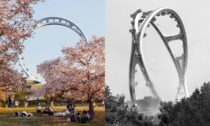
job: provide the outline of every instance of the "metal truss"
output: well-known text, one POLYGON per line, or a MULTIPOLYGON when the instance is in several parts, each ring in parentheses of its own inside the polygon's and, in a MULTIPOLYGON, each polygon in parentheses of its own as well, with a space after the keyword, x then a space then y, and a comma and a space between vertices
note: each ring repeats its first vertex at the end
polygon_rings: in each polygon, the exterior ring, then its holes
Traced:
POLYGON ((131 15, 132 19, 131 23, 132 27, 130 31, 132 35, 132 45, 130 58, 129 75, 129 88, 130 92, 131 100, 134 106, 136 106, 136 101, 135 78, 136 66, 137 64, 140 68, 142 73, 145 81, 146 81, 146 85, 151 91, 154 97, 160 100, 162 100, 155 89, 153 82, 152 82, 148 73, 146 64, 144 62, 144 57, 142 49, 143 47, 143 41, 146 34, 146 30, 150 24, 153 27, 159 35, 163 42, 170 55, 175 67, 178 74, 179 80, 178 90, 176 95, 176 99, 180 99, 183 95, 183 93, 185 97, 189 97, 188 96, 187 86, 185 80, 185 75, 187 66, 188 52, 187 40, 185 31, 184 26, 179 16, 174 10, 167 8, 159 8, 159 9, 151 11, 145 12, 140 11, 142 10, 137 10, 136 12, 131 15), (170 20, 174 19, 177 23, 177 26, 180 30, 178 34, 172 35, 167 35, 163 34, 163 33, 156 23, 158 17, 162 16, 166 16, 167 15, 172 19, 170 20), (182 49, 183 54, 181 56, 177 56, 173 53, 172 49, 169 45, 170 42, 176 42, 173 40, 181 40, 183 48, 182 49))
MULTIPOLYGON (((78 34, 84 43, 84 47, 87 43, 87 40, 84 34, 80 28, 72 22, 66 19, 57 17, 46 17, 48 18, 44 18, 36 22, 35 23, 31 31, 28 32, 31 33, 37 29, 45 26, 52 25, 58 25, 66 27, 72 30, 77 34, 78 34)), ((19 60, 19 66, 20 64, 22 71, 21 69, 22 74, 25 74, 27 78, 31 79, 36 80, 29 72, 29 71, 25 66, 24 62, 23 61, 23 57, 20 53, 17 58, 18 62, 19 60)), ((24 40, 21 40, 20 43, 23 44, 24 40)))

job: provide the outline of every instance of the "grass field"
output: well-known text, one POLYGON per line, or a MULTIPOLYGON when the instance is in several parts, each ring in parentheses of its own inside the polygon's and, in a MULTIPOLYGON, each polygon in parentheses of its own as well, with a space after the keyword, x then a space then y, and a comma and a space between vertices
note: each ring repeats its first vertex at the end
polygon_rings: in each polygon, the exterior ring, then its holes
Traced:
MULTIPOLYGON (((104 107, 95 107, 95 116, 92 122, 86 123, 85 124, 79 123, 67 122, 67 117, 55 117, 46 115, 38 114, 35 113, 35 107, 30 107, 28 108, 12 108, 14 109, 8 108, 0 108, 0 126, 104 126, 104 107), (35 115, 32 117, 15 117, 14 114, 15 111, 21 111, 19 112, 25 111, 33 113, 35 115)), ((89 108, 85 106, 86 107, 76 107, 76 111, 79 111, 86 110, 89 108)), ((63 110, 67 107, 55 107, 55 111, 58 111, 63 110)))

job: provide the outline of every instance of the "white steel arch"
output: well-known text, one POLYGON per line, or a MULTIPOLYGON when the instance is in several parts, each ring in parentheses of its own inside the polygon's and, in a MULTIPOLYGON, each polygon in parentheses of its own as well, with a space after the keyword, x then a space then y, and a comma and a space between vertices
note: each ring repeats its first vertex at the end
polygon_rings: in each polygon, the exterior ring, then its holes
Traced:
POLYGON ((184 26, 181 19, 177 13, 173 10, 169 8, 160 8, 155 10, 146 12, 142 12, 141 10, 138 10, 130 16, 133 18, 132 23, 131 21, 132 27, 133 28, 129 31, 132 33, 132 46, 130 59, 129 74, 129 87, 131 99, 133 105, 136 105, 136 98, 135 81, 134 83, 135 77, 135 68, 138 64, 140 68, 146 82, 146 84, 150 89, 152 93, 155 98, 161 99, 158 94, 154 87, 153 83, 151 80, 146 68, 147 68, 146 64, 144 62, 144 56, 142 51, 143 45, 142 45, 148 25, 152 25, 159 35, 162 40, 163 40, 164 44, 170 55, 175 67, 178 74, 179 80, 178 90, 177 92, 176 99, 180 99, 183 91, 186 98, 188 95, 187 86, 185 80, 185 75, 187 66, 188 52, 187 39, 185 31, 184 26), (177 26, 180 30, 181 31, 177 34, 173 35, 167 35, 163 34, 161 30, 159 28, 155 23, 156 19, 159 16, 166 16, 164 15, 168 15, 177 22, 177 26), (183 54, 180 56, 176 57, 173 52, 169 45, 169 43, 173 41, 174 40, 181 40, 182 42, 183 48, 183 54))
MULTIPOLYGON (((84 43, 84 47, 87 43, 87 40, 84 34, 80 28, 72 22, 66 19, 58 17, 46 17, 48 18, 44 18, 36 22, 35 23, 31 31, 28 32, 30 33, 34 31, 39 28, 50 25, 58 25, 66 27, 72 30, 77 34, 78 34, 84 43)), ((20 65, 22 70, 21 71, 22 73, 26 75, 27 78, 31 79, 36 80, 29 72, 29 71, 25 66, 24 62, 23 61, 23 57, 20 53, 17 58, 19 62, 19 66, 20 65)), ((24 40, 21 40, 20 43, 23 44, 24 40)))

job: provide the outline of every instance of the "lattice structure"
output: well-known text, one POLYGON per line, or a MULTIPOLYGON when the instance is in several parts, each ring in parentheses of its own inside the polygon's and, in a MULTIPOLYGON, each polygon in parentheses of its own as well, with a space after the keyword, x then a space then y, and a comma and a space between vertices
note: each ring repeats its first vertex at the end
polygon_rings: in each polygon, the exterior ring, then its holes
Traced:
POLYGON ((184 97, 188 97, 187 85, 186 84, 185 79, 185 75, 187 66, 188 52, 187 40, 185 31, 184 26, 179 16, 174 10, 167 8, 161 8, 152 11, 144 12, 141 10, 137 10, 136 12, 131 15, 132 19, 131 24, 132 27, 130 31, 132 35, 132 44, 130 60, 129 73, 129 87, 131 99, 133 105, 136 105, 136 98, 135 79, 136 65, 139 65, 140 68, 144 78, 146 82, 146 86, 148 86, 152 93, 155 98, 161 99, 158 94, 154 87, 154 85, 152 81, 151 80, 146 68, 147 68, 146 64, 144 62, 144 57, 142 47, 143 49, 143 41, 145 36, 146 38, 146 30, 151 24, 156 31, 158 33, 170 55, 175 67, 178 74, 179 80, 178 90, 177 92, 176 99, 180 99, 184 93, 184 97), (155 20, 161 16, 168 16, 169 20, 173 20, 175 21, 177 25, 175 26, 179 28, 179 33, 174 35, 167 35, 163 34, 163 31, 158 27, 157 20, 155 20), (169 45, 170 42, 175 42, 172 40, 180 40, 182 43, 182 52, 183 52, 181 56, 175 56, 175 55, 172 49, 169 45))
MULTIPOLYGON (((39 28, 50 25, 58 25, 66 27, 72 30, 79 35, 82 40, 83 40, 85 46, 87 44, 87 40, 84 34, 80 28, 76 25, 70 21, 66 19, 57 17, 46 17, 48 18, 44 18, 40 20, 35 23, 32 30, 28 32, 30 33, 34 31, 39 28)), ((25 74, 28 79, 37 80, 29 73, 29 69, 26 68, 24 63, 23 61, 23 57, 20 53, 18 56, 19 66, 20 64, 22 71, 21 69, 22 74, 25 74)), ((21 40, 20 43, 23 44, 24 40, 21 40)))

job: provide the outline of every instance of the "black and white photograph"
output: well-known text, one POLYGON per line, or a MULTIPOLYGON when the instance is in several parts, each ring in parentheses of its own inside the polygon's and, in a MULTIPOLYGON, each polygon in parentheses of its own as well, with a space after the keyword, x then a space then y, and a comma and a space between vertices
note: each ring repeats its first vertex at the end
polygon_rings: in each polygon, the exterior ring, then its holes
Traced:
POLYGON ((106 125, 139 126, 190 126, 198 126, 196 125, 206 126, 210 125, 209 119, 210 91, 210 64, 209 56, 210 52, 210 47, 209 4, 210 2, 206 0, 202 1, 178 0, 114 0, 107 0, 106 4, 106 78, 106 108, 106 125))

